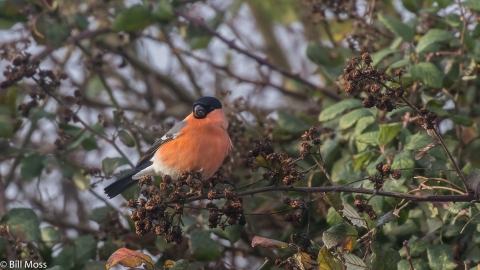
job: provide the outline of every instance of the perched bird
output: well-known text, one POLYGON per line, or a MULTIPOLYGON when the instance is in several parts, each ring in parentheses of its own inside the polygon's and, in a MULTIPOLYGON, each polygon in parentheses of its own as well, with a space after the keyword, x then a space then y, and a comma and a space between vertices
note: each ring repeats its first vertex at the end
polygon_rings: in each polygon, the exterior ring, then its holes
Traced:
POLYGON ((192 113, 183 120, 170 129, 163 137, 154 143, 151 147, 140 159, 136 165, 134 170, 108 186, 104 190, 107 195, 112 198, 133 186, 145 175, 169 175, 173 178, 177 178, 181 171, 200 171, 203 178, 209 178, 216 172, 223 162, 232 146, 231 140, 227 132, 228 122, 223 112, 221 102, 216 98, 207 96, 198 99, 194 102, 192 113))

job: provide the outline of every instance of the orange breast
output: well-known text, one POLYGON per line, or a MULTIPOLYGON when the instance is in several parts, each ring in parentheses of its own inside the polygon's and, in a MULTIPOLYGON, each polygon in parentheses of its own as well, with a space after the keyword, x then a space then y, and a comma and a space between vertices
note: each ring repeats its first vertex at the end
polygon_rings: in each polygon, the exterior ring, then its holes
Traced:
POLYGON ((229 136, 225 129, 218 125, 212 125, 208 120, 194 126, 190 123, 185 126, 179 136, 179 137, 167 143, 156 152, 156 157, 159 158, 162 164, 170 168, 174 168, 179 171, 195 171, 202 170, 202 175, 205 179, 211 177, 218 169, 227 155, 231 145, 231 141, 229 136))

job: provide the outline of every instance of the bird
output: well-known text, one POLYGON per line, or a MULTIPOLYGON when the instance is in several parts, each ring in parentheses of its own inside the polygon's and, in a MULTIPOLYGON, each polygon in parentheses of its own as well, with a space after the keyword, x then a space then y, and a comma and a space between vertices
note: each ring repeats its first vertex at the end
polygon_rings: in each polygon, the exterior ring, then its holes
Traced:
POLYGON ((138 183, 139 180, 146 175, 153 176, 169 175, 174 179, 178 177, 182 171, 195 172, 200 171, 203 179, 209 178, 219 169, 228 153, 233 146, 227 131, 228 125, 228 121, 223 111, 221 101, 214 97, 208 96, 204 96, 194 101, 192 111, 185 119, 175 125, 162 137, 153 144, 138 161, 133 171, 121 177, 113 183, 103 189, 110 199, 111 199, 138 183))

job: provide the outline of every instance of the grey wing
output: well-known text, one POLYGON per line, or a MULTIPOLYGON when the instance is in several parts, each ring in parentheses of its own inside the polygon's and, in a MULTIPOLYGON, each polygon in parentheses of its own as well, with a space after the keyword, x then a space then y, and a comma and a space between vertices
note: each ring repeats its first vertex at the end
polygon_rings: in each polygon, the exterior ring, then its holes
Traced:
POLYGON ((140 166, 147 161, 149 161, 160 147, 170 141, 178 137, 181 130, 187 125, 187 121, 181 121, 175 125, 161 138, 154 143, 145 153, 140 159, 137 163, 135 167, 136 168, 140 166))

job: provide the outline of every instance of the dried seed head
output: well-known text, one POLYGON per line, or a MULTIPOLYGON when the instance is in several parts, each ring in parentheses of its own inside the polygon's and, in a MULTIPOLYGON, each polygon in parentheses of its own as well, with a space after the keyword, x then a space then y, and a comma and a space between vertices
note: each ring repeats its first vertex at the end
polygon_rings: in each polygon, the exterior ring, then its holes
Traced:
POLYGON ((389 173, 390 173, 391 169, 391 166, 388 164, 386 164, 382 166, 382 172, 386 174, 389 173))
POLYGON ((396 180, 400 179, 402 175, 400 170, 393 170, 391 176, 392 174, 392 178, 396 180))
POLYGON ((366 65, 370 65, 373 61, 371 57, 368 52, 366 52, 362 54, 362 59, 366 65))
POLYGON ((370 89, 372 91, 370 92, 376 93, 380 91, 381 89, 381 85, 377 84, 373 84, 370 89))
POLYGON ((375 106, 375 97, 374 97, 371 95, 367 96, 362 102, 362 106, 365 108, 373 108, 371 107, 375 106))

